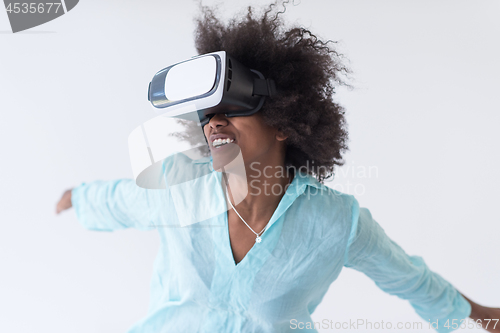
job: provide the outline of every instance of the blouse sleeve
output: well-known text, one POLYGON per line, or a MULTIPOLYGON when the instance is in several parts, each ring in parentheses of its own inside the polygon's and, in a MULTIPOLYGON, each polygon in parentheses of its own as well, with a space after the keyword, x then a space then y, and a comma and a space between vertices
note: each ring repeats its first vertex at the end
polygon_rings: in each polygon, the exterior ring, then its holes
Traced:
POLYGON ((83 183, 72 190, 72 195, 71 200, 79 222, 87 229, 101 231, 111 231, 133 227, 140 230, 150 230, 155 228, 155 219, 158 215, 158 210, 161 205, 161 193, 156 190, 145 189, 140 187, 131 179, 119 179, 110 181, 95 181, 88 183, 83 183))
POLYGON ((468 301, 447 281, 438 274, 429 269, 421 256, 410 256, 396 243, 387 236, 382 228, 373 218, 369 210, 365 208, 360 208, 357 200, 353 197, 352 216, 352 225, 343 266, 350 267, 363 273, 373 280, 378 287, 389 294, 397 296, 402 299, 408 300, 419 316, 427 322, 433 323, 438 322, 437 329, 435 325, 436 332, 450 332, 458 328, 461 320, 466 318, 470 315, 471 307, 468 301), (458 324, 453 326, 452 322, 458 324))

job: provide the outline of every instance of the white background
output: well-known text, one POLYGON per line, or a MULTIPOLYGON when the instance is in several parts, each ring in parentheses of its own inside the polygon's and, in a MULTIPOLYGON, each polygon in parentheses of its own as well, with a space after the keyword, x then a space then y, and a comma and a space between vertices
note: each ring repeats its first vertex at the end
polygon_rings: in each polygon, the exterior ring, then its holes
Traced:
MULTIPOLYGON (((186 1, 82 1, 69 13, 49 23, 18 34, 11 34, 6 12, 0 9, 0 223, 0 332, 123 332, 146 315, 153 261, 160 243, 156 233, 131 230, 110 233, 87 231, 80 226, 72 210, 55 217, 55 205, 64 190, 85 181, 132 178, 126 137, 134 128, 155 115, 147 101, 147 84, 157 70, 196 54, 193 41, 195 2, 186 1)), ((500 117, 499 1, 348 1, 304 0, 297 6, 288 8, 286 16, 289 23, 298 22, 324 38, 336 40, 354 72, 356 90, 341 89, 336 98, 347 110, 350 138, 346 163, 330 186, 356 196, 385 230, 409 254, 423 256, 428 266, 477 303, 500 307, 499 218, 497 214, 500 159, 498 150, 500 117), (352 172, 373 166, 378 171, 364 177, 353 177, 352 172)), ((342 321, 365 319, 375 322, 422 322, 408 302, 382 292, 367 276, 347 268, 333 284, 312 319, 342 321)), ((247 4, 264 2, 233 1, 222 8, 226 16, 242 11, 247 4)))

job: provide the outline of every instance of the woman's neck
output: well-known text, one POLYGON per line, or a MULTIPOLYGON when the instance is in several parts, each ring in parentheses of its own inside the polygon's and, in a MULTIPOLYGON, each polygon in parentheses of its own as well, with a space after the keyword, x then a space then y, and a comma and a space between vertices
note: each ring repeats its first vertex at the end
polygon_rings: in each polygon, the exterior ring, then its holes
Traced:
POLYGON ((250 167, 238 168, 239 172, 234 170, 228 171, 223 171, 223 187, 228 187, 228 197, 238 211, 248 222, 261 220, 264 216, 268 217, 272 215, 277 207, 292 180, 294 175, 283 166, 268 166, 260 168, 255 165, 250 167))

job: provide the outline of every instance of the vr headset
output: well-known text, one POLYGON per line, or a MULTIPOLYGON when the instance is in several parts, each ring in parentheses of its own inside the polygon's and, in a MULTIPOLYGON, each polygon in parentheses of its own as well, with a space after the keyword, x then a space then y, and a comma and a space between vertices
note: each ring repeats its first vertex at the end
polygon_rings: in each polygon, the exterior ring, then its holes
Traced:
POLYGON ((229 55, 224 51, 220 51, 197 56, 162 69, 155 74, 149 85, 148 94, 148 99, 156 111, 167 117, 180 118, 195 121, 201 127, 205 126, 213 115, 223 113, 226 117, 247 116, 254 114, 261 109, 267 96, 272 97, 276 92, 275 81, 267 79, 257 70, 247 68, 229 55))

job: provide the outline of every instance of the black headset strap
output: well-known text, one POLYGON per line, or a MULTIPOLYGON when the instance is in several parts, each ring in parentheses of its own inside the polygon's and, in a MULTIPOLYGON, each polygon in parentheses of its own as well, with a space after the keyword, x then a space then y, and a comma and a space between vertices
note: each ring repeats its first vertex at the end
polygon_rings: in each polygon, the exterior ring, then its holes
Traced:
POLYGON ((259 76, 259 78, 254 78, 253 87, 253 95, 263 96, 267 96, 272 97, 276 92, 276 88, 274 80, 270 79, 265 79, 263 74, 256 70, 250 69, 251 71, 259 76))

